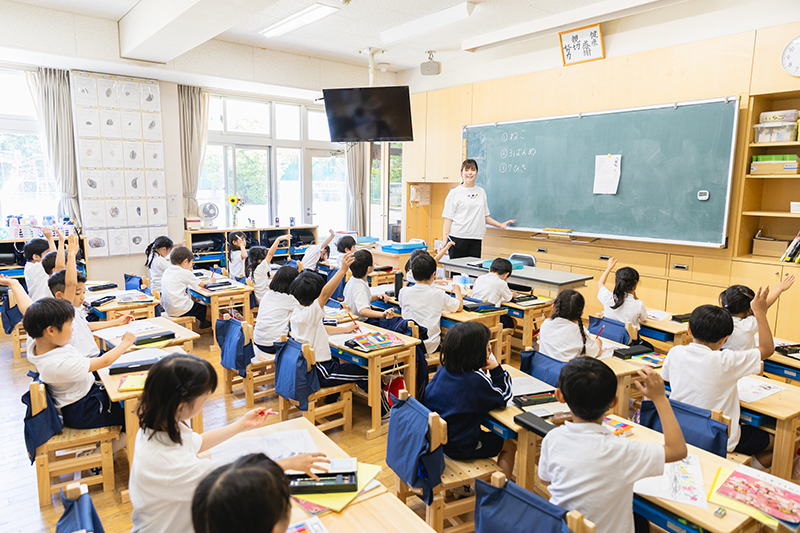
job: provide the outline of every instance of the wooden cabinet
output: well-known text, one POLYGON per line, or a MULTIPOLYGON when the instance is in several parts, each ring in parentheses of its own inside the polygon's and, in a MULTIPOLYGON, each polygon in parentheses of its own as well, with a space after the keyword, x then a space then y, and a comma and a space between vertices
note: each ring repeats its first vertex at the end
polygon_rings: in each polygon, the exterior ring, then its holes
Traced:
POLYGON ((719 294, 725 287, 702 285, 691 282, 672 280, 667 281, 667 288, 666 311, 676 314, 690 313, 697 307, 701 305, 717 303, 719 294))
POLYGON ((460 167, 463 159, 462 152, 462 127, 471 124, 472 110, 472 84, 427 92, 426 124, 425 177, 423 181, 432 182, 460 183, 460 167))
POLYGON ((647 309, 666 310, 667 280, 642 276, 640 276, 640 281, 636 291, 637 296, 645 305, 647 309))
POLYGON ((571 272, 573 273, 592 276, 594 279, 586 281, 586 286, 576 290, 584 296, 585 304, 584 316, 592 316, 603 311, 603 307, 597 298, 597 282, 603 271, 596 269, 580 267, 572 267, 571 272))
MULTIPOLYGON (((800 340, 800 289, 798 281, 790 290, 783 292, 775 306, 777 309, 777 323, 773 332, 775 336, 784 339, 795 341, 800 340)), ((782 272, 782 277, 792 274, 797 278, 800 278, 800 267, 792 266, 784 266, 782 272)))
POLYGON ((669 278, 679 280, 690 280, 697 283, 713 284, 718 286, 727 287, 730 281, 730 265, 731 261, 727 259, 713 258, 697 256, 670 254, 667 269, 669 278))
POLYGON ((410 95, 411 116, 414 141, 406 142, 403 143, 403 161, 402 178, 404 182, 419 182, 425 180, 426 129, 427 93, 419 93, 410 95))
POLYGON ((640 276, 649 276, 664 277, 666 274, 667 254, 633 250, 625 250, 603 247, 600 252, 598 259, 602 262, 607 262, 609 257, 614 257, 617 261, 617 268, 622 268, 627 266, 636 269, 640 276))

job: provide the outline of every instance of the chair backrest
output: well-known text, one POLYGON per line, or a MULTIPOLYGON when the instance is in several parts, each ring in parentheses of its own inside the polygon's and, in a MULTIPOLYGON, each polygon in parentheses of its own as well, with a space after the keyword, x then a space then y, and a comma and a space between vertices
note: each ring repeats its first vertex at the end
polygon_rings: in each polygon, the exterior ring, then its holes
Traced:
POLYGON ((436 413, 432 412, 410 395, 403 389, 399 394, 399 398, 393 400, 387 439, 386 463, 403 482, 422 491, 421 497, 426 504, 432 503, 433 499, 432 489, 441 483, 441 477, 445 467, 443 447, 447 440, 447 423, 436 413))
POLYGON ((94 506, 86 484, 75 482, 67 485, 66 490, 61 489, 61 497, 64 507, 64 511, 56 526, 55 533, 73 533, 77 532, 104 533, 104 529, 98 514, 94 506))
POLYGON ((561 370, 566 363, 555 359, 535 350, 524 350, 520 352, 521 361, 520 370, 554 387, 557 387, 558 378, 561 370))
POLYGON ((319 377, 315 368, 315 357, 314 350, 307 344, 301 344, 293 339, 288 339, 282 335, 281 341, 275 344, 277 351, 275 359, 275 392, 284 398, 292 400, 298 403, 298 408, 302 411, 308 411, 308 397, 320 388, 319 377))
POLYGON ((333 308, 338 309, 343 307, 343 303, 339 301, 332 298, 329 298, 329 299, 326 304, 326 306, 333 308))
POLYGON ((225 368, 236 372, 243 378, 246 374, 246 369, 254 355, 254 351, 252 342, 253 326, 247 323, 231 318, 216 321, 216 330, 217 342, 220 347, 221 364, 225 368))
POLYGON ((36 449, 45 443, 52 437, 63 430, 63 424, 53 403, 48 395, 44 384, 38 381, 33 381, 29 387, 29 391, 23 395, 21 400, 26 406, 26 412, 24 420, 24 435, 26 447, 31 463, 35 462, 36 449))
POLYGON ((599 332, 601 337, 626 345, 630 344, 631 336, 627 329, 625 323, 605 317, 590 316, 588 329, 589 333, 597 335, 599 332))
POLYGON ((11 334, 14 329, 23 319, 23 315, 17 304, 16 299, 12 291, 8 290, 2 295, 2 309, 0 313, 3 329, 6 334, 11 334))
POLYGON ((143 285, 143 281, 142 277, 134 274, 124 273, 125 287, 126 290, 141 290, 143 285))
MULTIPOLYGON (((723 457, 727 457, 727 448, 729 427, 724 422, 712 419, 712 411, 699 408, 679 401, 669 400, 687 443, 723 457)), ((653 402, 646 400, 641 404, 640 424, 663 433, 662 426, 653 402)), ((718 417, 722 418, 720 411, 718 417)))
POLYGON ((524 265, 528 266, 535 267, 536 263, 536 259, 533 255, 520 253, 512 253, 509 257, 510 260, 516 260, 521 261, 524 265))
MULTIPOLYGON (((345 282, 343 277, 339 284, 331 296, 332 299, 338 300, 342 300, 344 291, 345 282)), ((333 268, 328 272, 327 279, 329 281, 335 276, 339 269, 337 268, 333 268)))
POLYGON ((564 509, 525 489, 506 479, 502 473, 497 472, 492 475, 491 484, 476 478, 475 533, 493 533, 499 531, 517 531, 520 524, 535 524, 536 533, 594 533, 596 529, 594 524, 584 519, 583 515, 577 511, 568 512, 564 509))

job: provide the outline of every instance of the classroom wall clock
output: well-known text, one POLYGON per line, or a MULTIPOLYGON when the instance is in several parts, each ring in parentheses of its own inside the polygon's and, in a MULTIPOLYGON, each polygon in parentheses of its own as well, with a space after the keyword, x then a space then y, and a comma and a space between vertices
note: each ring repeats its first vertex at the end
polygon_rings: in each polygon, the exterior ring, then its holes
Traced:
POLYGON ((800 35, 786 45, 781 56, 781 65, 786 72, 791 75, 800 77, 800 35))

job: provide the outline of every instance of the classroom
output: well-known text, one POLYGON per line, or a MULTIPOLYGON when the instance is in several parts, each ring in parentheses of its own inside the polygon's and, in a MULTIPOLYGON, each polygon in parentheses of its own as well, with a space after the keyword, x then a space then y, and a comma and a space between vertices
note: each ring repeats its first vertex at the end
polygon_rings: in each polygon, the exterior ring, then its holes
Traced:
POLYGON ((0 451, 0 531, 43 532, 269 531, 486 533, 507 530, 592 533, 797 531, 800 521, 800 289, 792 286, 800 271, 800 2, 793 0, 433 0, 396 3, 386 0, 0 0, 0 370, 0 451))

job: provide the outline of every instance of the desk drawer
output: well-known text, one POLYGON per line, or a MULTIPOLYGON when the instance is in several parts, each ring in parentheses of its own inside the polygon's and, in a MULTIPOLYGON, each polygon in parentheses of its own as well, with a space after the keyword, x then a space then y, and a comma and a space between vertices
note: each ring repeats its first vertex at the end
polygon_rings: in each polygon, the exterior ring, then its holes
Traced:
POLYGON ((483 417, 482 423, 487 429, 507 440, 517 438, 517 433, 502 425, 488 417, 483 417))
POLYGON ((741 410, 740 419, 741 421, 750 425, 757 427, 761 426, 765 424, 769 418, 767 416, 747 410, 743 409, 741 410))
POLYGON ((641 326, 639 332, 640 336, 644 336, 666 342, 672 342, 674 339, 674 335, 670 333, 656 329, 651 328, 646 326, 641 326))
POLYGON ((705 283, 723 286, 728 286, 730 281, 731 267, 731 261, 726 258, 715 258, 696 256, 690 256, 671 254, 667 267, 668 273, 668 277, 672 279, 689 280, 700 283, 705 283))
POLYGON ((787 379, 794 380, 800 379, 800 371, 781 364, 770 361, 764 361, 764 372, 768 372, 787 379))
POLYGON ((671 254, 668 266, 668 277, 673 279, 692 280, 693 263, 694 258, 691 256, 683 256, 671 254))

